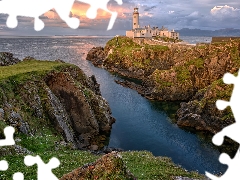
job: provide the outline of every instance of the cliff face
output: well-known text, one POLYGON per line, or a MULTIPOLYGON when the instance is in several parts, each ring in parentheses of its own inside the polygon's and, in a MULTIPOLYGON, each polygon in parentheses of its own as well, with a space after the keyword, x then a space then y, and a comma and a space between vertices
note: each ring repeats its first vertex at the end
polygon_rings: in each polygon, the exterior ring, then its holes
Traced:
MULTIPOLYGON (((99 61, 95 65, 106 67, 109 71, 116 72, 124 76, 141 80, 142 84, 137 84, 125 80, 116 82, 136 90, 147 98, 152 99, 168 101, 191 101, 187 103, 182 103, 180 108, 177 113, 176 119, 179 126, 184 127, 190 127, 199 130, 208 131, 212 133, 216 133, 226 126, 230 124, 234 121, 230 110, 224 111, 219 111, 216 107, 215 103, 217 99, 230 98, 231 90, 223 85, 220 80, 226 72, 236 73, 240 64, 240 42, 236 40, 222 43, 204 44, 196 46, 190 46, 167 43, 169 44, 150 45, 152 41, 139 41, 124 37, 119 37, 118 40, 114 38, 107 43, 104 49, 98 48, 92 49, 88 54, 101 54, 100 58, 95 57, 93 60, 89 55, 88 59, 94 62, 99 61)), ((154 41, 152 44, 156 44, 154 41)))
POLYGON ((114 122, 108 103, 101 96, 99 87, 94 76, 88 78, 78 67, 58 61, 56 62, 48 61, 38 61, 28 57, 23 61, 11 66, 0 66, 0 139, 5 138, 3 130, 7 125, 12 125, 15 129, 14 139, 17 144, 13 146, 1 147, 0 152, 1 158, 6 160, 12 166, 6 171, 1 171, 1 179, 11 179, 13 174, 18 171, 23 172, 25 179, 37 179, 37 166, 28 167, 23 163, 24 156, 31 154, 38 155, 47 163, 53 157, 58 158, 61 163, 60 167, 54 169, 54 173, 58 178, 65 179, 135 179, 139 177, 138 179, 181 179, 187 177, 203 179, 203 176, 195 172, 188 172, 184 169, 173 164, 170 159, 162 157, 155 157, 149 152, 142 151, 136 152, 123 152, 123 154, 114 152, 104 156, 95 155, 89 151, 80 151, 77 149, 86 149, 97 150, 102 147, 106 139, 106 134, 110 133, 112 123, 114 122))
MULTIPOLYGON (((142 94, 151 99, 176 101, 174 100, 189 100, 199 90, 209 85, 213 82, 221 78, 225 72, 235 73, 239 64, 239 42, 235 41, 223 44, 213 44, 197 46, 187 46, 174 44, 162 45, 151 45, 138 43, 129 38, 122 37, 118 39, 118 47, 116 38, 109 41, 104 49, 105 59, 101 56, 100 58, 103 66, 104 66, 109 70, 131 78, 136 78, 143 81, 142 86, 146 89, 146 93, 143 91, 138 91, 142 94)), ((90 54, 101 54, 96 49, 90 52, 90 54)), ((90 61, 92 56, 87 56, 90 61)))
POLYGON ((230 99, 233 87, 232 85, 227 85, 222 82, 222 79, 221 79, 214 82, 210 85, 205 88, 198 91, 195 95, 189 102, 185 102, 181 103, 181 107, 178 110, 176 114, 177 124, 182 127, 186 127, 195 128, 198 130, 209 131, 214 134, 220 131, 225 127, 235 122, 233 115, 230 108, 228 108, 222 111, 218 110, 216 106, 216 101, 219 99, 229 101, 230 99))
MULTIPOLYGON (((236 122, 230 107, 222 111, 218 110, 216 106, 216 101, 220 99, 221 100, 229 101, 233 90, 233 85, 227 85, 223 83, 222 79, 221 79, 214 82, 210 85, 198 91, 192 99, 188 102, 183 102, 179 105, 181 106, 176 113, 176 121, 178 126, 183 128, 192 129, 205 132, 210 132, 211 134, 215 134, 219 132, 224 128, 236 122)), ((231 155, 234 156, 236 152, 239 147, 239 144, 230 139, 226 137, 224 141, 224 144, 220 147, 220 151, 226 152, 231 155)))
POLYGON ((0 83, 0 113, 1 111, 0 131, 3 132, 3 128, 8 124, 16 128, 18 133, 22 133, 28 135, 37 135, 42 132, 45 128, 61 136, 63 140, 73 148, 82 149, 91 149, 96 150, 103 147, 106 137, 111 132, 111 127, 114 122, 108 103, 102 97, 97 83, 95 77, 88 78, 78 67, 60 62, 49 62, 43 61, 30 60, 24 61, 12 66, 7 67, 9 71, 17 71, 15 75, 6 78, 2 76, 0 83), (38 71, 21 72, 21 66, 24 71, 34 66, 40 67, 38 71), (48 70, 41 71, 41 66, 50 66, 48 70))

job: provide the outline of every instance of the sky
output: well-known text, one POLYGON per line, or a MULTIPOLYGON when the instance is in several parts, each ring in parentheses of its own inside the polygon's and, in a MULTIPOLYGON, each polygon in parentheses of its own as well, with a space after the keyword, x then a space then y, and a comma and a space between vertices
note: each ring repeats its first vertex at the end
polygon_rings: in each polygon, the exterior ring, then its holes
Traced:
MULTIPOLYGON (((87 4, 77 0, 74 3, 69 13, 71 17, 75 17, 81 20, 78 29, 72 29, 66 25, 66 23, 62 20, 60 18, 54 9, 45 12, 40 17, 45 24, 45 28, 37 33, 34 29, 34 19, 30 17, 18 16, 18 24, 17 28, 11 29, 6 26, 6 21, 9 15, 5 12, 7 8, 1 8, 1 3, 7 1, 12 1, 12 4, 17 1, 23 3, 28 0, 0 0, 0 35, 30 36, 61 35, 80 35, 84 36, 89 35, 107 35, 112 36, 117 34, 124 35, 126 30, 132 29, 132 13, 134 7, 138 7, 140 15, 140 27, 147 25, 162 27, 164 26, 171 30, 172 29, 178 30, 184 28, 210 30, 229 28, 233 28, 240 29, 240 1, 238 0, 192 0, 123 0, 123 4, 119 5, 115 0, 95 0, 98 1, 102 1, 104 5, 108 2, 107 8, 111 11, 115 11, 118 12, 118 16, 115 22, 113 29, 108 31, 106 30, 109 22, 110 13, 100 9, 97 12, 97 17, 94 19, 87 18, 86 13, 91 6, 87 4), (3 10, 6 14, 2 14, 3 10)), ((36 2, 39 1, 47 1, 45 0, 30 0, 36 2)), ((27 8, 31 9, 38 8, 28 6, 27 8)), ((17 8, 22 8, 24 7, 20 4, 17 8)), ((71 0, 62 0, 66 2, 71 0)))

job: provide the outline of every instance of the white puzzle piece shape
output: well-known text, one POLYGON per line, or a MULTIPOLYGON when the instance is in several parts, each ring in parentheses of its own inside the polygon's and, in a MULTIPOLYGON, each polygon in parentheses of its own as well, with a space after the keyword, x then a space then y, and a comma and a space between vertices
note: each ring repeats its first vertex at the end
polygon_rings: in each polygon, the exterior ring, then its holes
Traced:
MULTIPOLYGON (((221 100, 216 101, 216 105, 219 110, 223 110, 228 106, 230 106, 236 122, 226 127, 221 131, 213 136, 212 140, 215 145, 220 146, 223 144, 225 136, 226 137, 228 137, 240 144, 240 113, 238 103, 239 105, 240 95, 240 70, 237 77, 229 73, 226 73, 223 78, 223 81, 227 84, 234 84, 234 88, 229 102, 221 100)), ((219 160, 222 164, 224 164, 228 165, 228 168, 226 172, 221 177, 217 177, 207 172, 206 171, 206 176, 212 179, 213 180, 236 180, 240 179, 240 173, 239 169, 240 165, 240 148, 239 148, 234 158, 232 160, 227 154, 223 153, 220 155, 219 160)))
POLYGON ((58 178, 52 173, 52 169, 56 168, 60 165, 60 161, 56 158, 55 157, 51 159, 50 159, 49 163, 45 164, 39 156, 34 157, 34 156, 29 155, 25 157, 24 161, 25 165, 30 166, 34 166, 32 165, 37 164, 38 168, 37 172, 38 176, 38 180, 58 180, 58 178))
POLYGON ((31 17, 34 18, 34 28, 36 31, 40 31, 44 28, 44 24, 42 20, 38 18, 40 17, 40 16, 54 8, 59 15, 61 19, 65 21, 68 25, 70 27, 74 29, 78 28, 79 24, 79 20, 76 18, 70 18, 69 15, 74 2, 73 0, 3 0, 1 1, 0 2, 0 13, 6 14, 10 15, 9 16, 6 23, 9 28, 16 28, 18 24, 17 16, 31 17))
POLYGON ((1 139, 0 142, 0 147, 3 146, 10 146, 15 144, 14 138, 13 138, 15 130, 13 127, 9 126, 5 128, 4 131, 5 139, 1 139))
MULTIPOLYGON (((77 29, 79 27, 80 21, 78 18, 73 17, 69 17, 72 7, 74 3, 74 0, 0 0, 0 13, 7 14, 10 16, 7 19, 6 23, 9 28, 16 28, 18 24, 17 16, 31 17, 34 18, 34 30, 38 31, 42 30, 45 26, 43 21, 39 17, 45 13, 53 9, 57 12, 60 18, 65 21, 68 26, 73 29, 77 29)), ((96 18, 98 9, 101 9, 111 14, 111 18, 107 30, 111 30, 113 26, 117 17, 117 12, 110 11, 107 7, 109 0, 76 0, 84 3, 91 5, 86 14, 88 18, 92 19, 96 18)), ((115 0, 119 5, 123 4, 122 0, 115 0)))
MULTIPOLYGON (((118 12, 113 12, 108 9, 107 7, 108 3, 111 0, 97 0, 99 1, 93 0, 77 0, 77 1, 85 3, 90 5, 91 6, 88 10, 86 14, 87 17, 91 19, 95 19, 96 18, 98 9, 101 9, 111 14, 111 16, 109 24, 107 30, 113 29, 112 28, 113 26, 117 17, 118 12)), ((119 4, 117 5, 121 5, 123 4, 122 0, 114 0, 119 4)))
POLYGON ((14 173, 13 178, 13 180, 24 180, 24 175, 20 172, 16 172, 18 173, 14 173))
POLYGON ((221 177, 217 177, 207 172, 206 171, 206 176, 212 179, 213 180, 236 180, 240 179, 240 173, 239 169, 240 165, 240 150, 239 148, 234 158, 232 160, 227 154, 223 153, 220 155, 219 160, 222 164, 224 164, 228 165, 228 168, 226 172, 221 177))
POLYGON ((7 161, 3 160, 1 161, 0 162, 0 171, 6 171, 8 169, 8 165, 7 161))

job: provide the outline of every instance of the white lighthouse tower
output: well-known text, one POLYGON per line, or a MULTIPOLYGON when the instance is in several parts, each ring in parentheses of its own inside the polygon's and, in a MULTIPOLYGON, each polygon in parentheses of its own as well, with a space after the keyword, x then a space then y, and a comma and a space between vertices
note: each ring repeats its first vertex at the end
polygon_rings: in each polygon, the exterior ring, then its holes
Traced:
POLYGON ((134 8, 133 17, 133 29, 138 28, 139 28, 139 15, 138 8, 134 8))

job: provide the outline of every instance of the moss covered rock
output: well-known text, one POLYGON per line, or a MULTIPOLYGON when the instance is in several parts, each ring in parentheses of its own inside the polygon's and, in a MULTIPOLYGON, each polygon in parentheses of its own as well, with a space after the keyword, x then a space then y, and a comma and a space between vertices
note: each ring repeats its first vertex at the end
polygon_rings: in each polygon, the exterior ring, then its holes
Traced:
POLYGON ((12 66, 0 67, 0 70, 5 73, 0 76, 0 106, 2 110, 1 127, 0 131, 3 132, 4 125, 10 125, 16 128, 17 132, 21 134, 32 135, 42 134, 44 128, 61 137, 61 139, 72 145, 75 148, 91 148, 92 144, 100 148, 104 145, 103 135, 109 134, 111 130, 111 126, 114 121, 108 103, 100 95, 99 85, 93 77, 89 78, 77 67, 72 65, 60 62, 41 61, 33 60, 24 61, 12 66))

